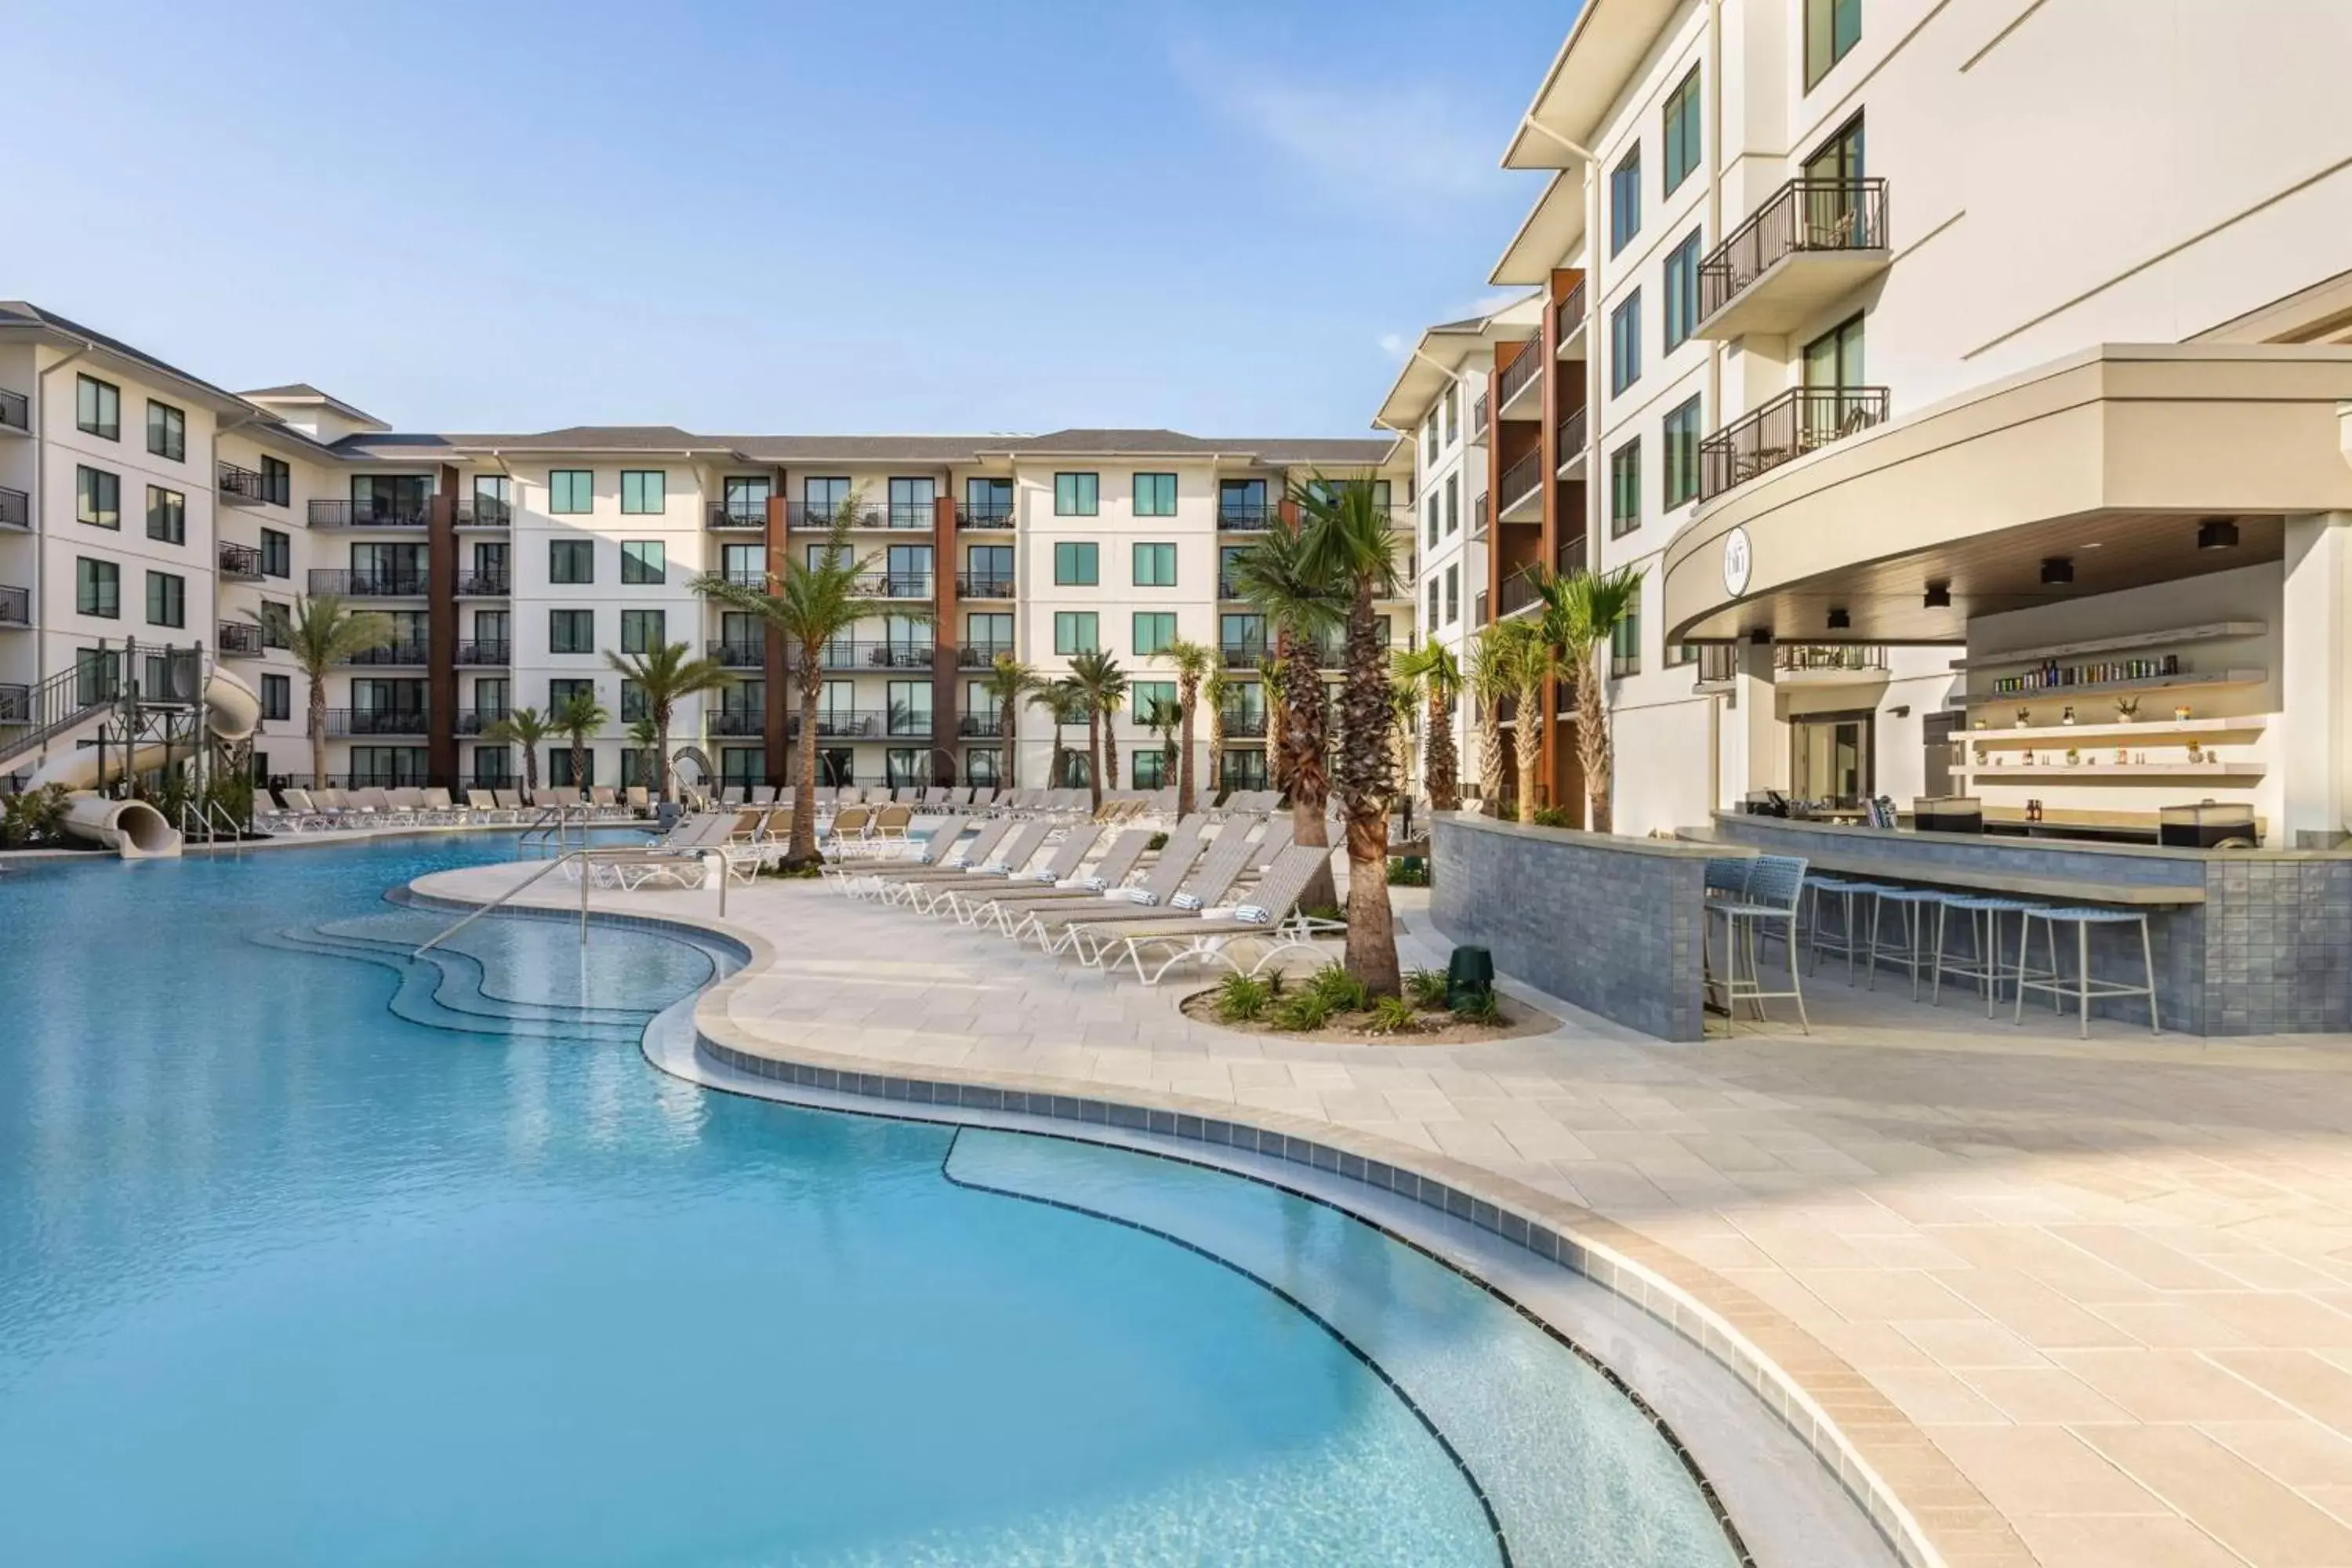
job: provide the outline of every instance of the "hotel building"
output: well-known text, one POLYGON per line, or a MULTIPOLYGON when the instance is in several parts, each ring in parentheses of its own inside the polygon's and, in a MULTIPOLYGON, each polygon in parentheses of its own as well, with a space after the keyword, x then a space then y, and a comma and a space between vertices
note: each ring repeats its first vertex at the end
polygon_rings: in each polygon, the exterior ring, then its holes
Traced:
MULTIPOLYGON (((1217 647, 1230 673, 1222 782, 1248 788, 1266 782, 1263 620, 1233 593, 1231 556, 1288 515, 1292 482, 1369 474, 1392 489, 1402 559, 1410 555, 1411 460, 1394 439, 1206 439, 1165 430, 1073 429, 1039 437, 700 436, 670 426, 583 426, 518 435, 407 434, 307 384, 233 393, 28 303, 0 301, 0 776, 79 741, 124 644, 202 646, 262 698, 256 768, 263 777, 308 780, 307 686, 277 627, 300 595, 335 594, 393 619, 394 639, 333 672, 327 700, 333 783, 511 786, 522 776, 518 756, 483 731, 515 707, 551 710, 585 688, 611 712, 581 783, 650 783, 651 763, 626 738, 643 702, 604 657, 682 640, 725 665, 733 679, 674 715, 672 746, 698 745, 715 777, 731 784, 790 781, 800 712, 790 654, 759 618, 705 601, 690 586, 708 572, 759 583, 781 559, 823 549, 835 519, 848 513, 870 613, 826 652, 819 728, 823 777, 840 784, 992 783, 1003 776, 1006 739, 975 684, 1002 652, 1053 678, 1083 648, 1115 652, 1131 682, 1128 710, 1111 725, 1124 784, 1160 781, 1163 744, 1144 722, 1174 678, 1156 651, 1177 637, 1217 647)), ((1050 716, 1031 708, 1015 722, 1018 777, 1044 784, 1054 742, 1050 716)), ((539 760, 542 783, 572 784, 568 742, 539 760)), ((1400 645, 1413 632, 1410 604, 1389 605, 1400 645)))

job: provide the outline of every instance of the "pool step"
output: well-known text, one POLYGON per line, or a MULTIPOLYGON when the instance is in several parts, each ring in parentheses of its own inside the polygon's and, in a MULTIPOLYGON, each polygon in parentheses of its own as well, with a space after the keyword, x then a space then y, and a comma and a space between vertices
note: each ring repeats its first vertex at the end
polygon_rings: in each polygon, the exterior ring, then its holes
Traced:
POLYGON ((429 957, 453 952, 477 963, 482 973, 476 988, 490 998, 521 1006, 555 1006, 566 1015, 638 1023, 676 996, 708 983, 713 973, 712 956, 693 945, 625 930, 592 925, 584 948, 572 921, 499 914, 449 933, 455 917, 437 910, 395 909, 324 922, 318 930, 324 937, 391 945, 405 954, 428 941, 448 935, 429 957))
POLYGON ((637 1030, 653 1015, 650 1009, 581 1009, 565 1005, 513 1001, 484 989, 485 967, 480 956, 438 948, 418 959, 408 946, 354 940, 337 933, 331 925, 280 933, 314 950, 378 962, 397 968, 421 963, 440 973, 433 999, 453 1011, 509 1020, 579 1025, 604 1025, 637 1030))
POLYGON ((289 931, 256 935, 254 940, 267 946, 371 963, 392 971, 401 981, 388 1006, 395 1016, 422 1026, 457 1033, 591 1043, 634 1044, 639 1039, 649 1013, 631 1021, 609 1016, 583 1017, 550 1007, 527 1008, 467 990, 448 991, 455 968, 380 944, 357 943, 322 937, 314 931, 289 931))

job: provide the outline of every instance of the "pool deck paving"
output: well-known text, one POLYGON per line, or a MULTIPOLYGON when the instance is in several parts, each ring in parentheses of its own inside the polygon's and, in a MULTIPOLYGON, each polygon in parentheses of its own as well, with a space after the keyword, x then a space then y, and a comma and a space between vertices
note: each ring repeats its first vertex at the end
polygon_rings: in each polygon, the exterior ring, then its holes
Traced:
MULTIPOLYGON (((1214 977, 1146 989, 987 935, 803 881, 732 888, 724 921, 710 890, 594 891, 594 909, 690 921, 745 938, 755 962, 701 1000, 704 1034, 784 1062, 1106 1099, 1313 1139, 1445 1182, 1630 1259, 1737 1331, 1827 1415, 1941 1561, 1957 1568, 2316 1568, 2352 1563, 2352 1037, 2203 1040, 2095 1023, 2088 1042, 2045 1013, 2017 1027, 1951 995, 1936 1009, 1814 976, 1814 1033, 1782 1024, 1695 1044, 1659 1043, 1511 984, 1507 990, 1563 1020, 1550 1032, 1477 1046, 1339 1046, 1248 1037, 1184 1017, 1177 1002, 1214 977)), ((428 876, 418 891, 478 902, 537 868, 530 862, 428 876)), ((1449 945, 1428 926, 1425 892, 1396 889, 1406 964, 1441 965, 1449 945)), ((520 901, 576 908, 578 890, 550 879, 520 901)))

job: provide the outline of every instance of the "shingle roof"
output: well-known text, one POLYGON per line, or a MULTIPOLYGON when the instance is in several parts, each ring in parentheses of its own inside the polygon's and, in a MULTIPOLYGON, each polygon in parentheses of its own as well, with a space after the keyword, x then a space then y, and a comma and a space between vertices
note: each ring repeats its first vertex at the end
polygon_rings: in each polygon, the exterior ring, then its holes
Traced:
POLYGON ((347 417, 381 426, 383 421, 310 384, 298 382, 282 385, 248 390, 240 395, 247 399, 258 402, 274 400, 323 403, 347 417))
POLYGON ((95 345, 127 361, 148 367, 234 405, 244 401, 229 391, 113 338, 24 300, 0 300, 0 328, 44 328, 95 345))
POLYGON ((998 435, 854 435, 846 436, 739 436, 717 437, 750 460, 784 464, 818 461, 895 461, 940 464, 972 462, 981 451, 1000 448, 1004 443, 1027 437, 998 435))

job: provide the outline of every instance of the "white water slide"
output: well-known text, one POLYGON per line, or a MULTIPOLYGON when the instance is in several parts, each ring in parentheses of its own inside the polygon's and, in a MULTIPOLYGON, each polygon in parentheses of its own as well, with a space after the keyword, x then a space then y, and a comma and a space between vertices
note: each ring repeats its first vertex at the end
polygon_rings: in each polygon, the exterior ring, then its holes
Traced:
MULTIPOLYGON (((59 784, 72 793, 64 826, 68 833, 115 851, 123 858, 167 858, 180 855, 183 837, 158 810, 143 802, 112 800, 89 793, 98 781, 100 750, 75 743, 55 752, 32 772, 26 785, 29 790, 59 784)), ((234 742, 248 739, 261 720, 260 702, 253 689, 233 675, 215 669, 203 690, 207 726, 214 738, 234 742)), ((127 770, 133 773, 163 766, 174 748, 184 759, 187 750, 154 744, 134 748, 127 770)), ((106 759, 110 772, 119 775, 126 767, 119 751, 106 759)))

